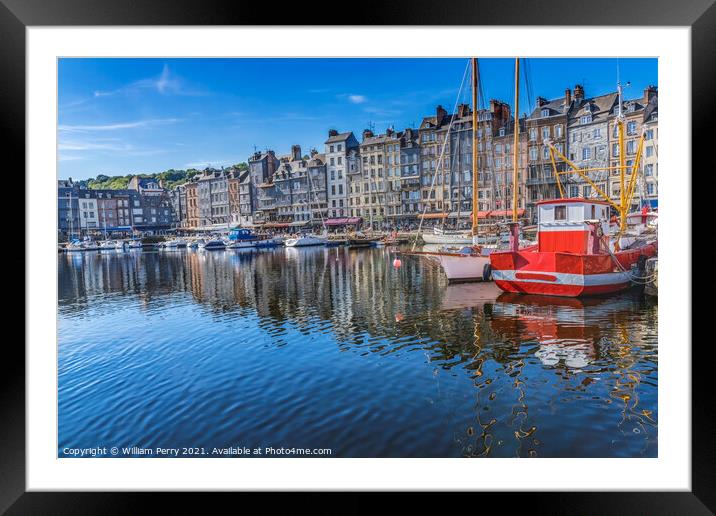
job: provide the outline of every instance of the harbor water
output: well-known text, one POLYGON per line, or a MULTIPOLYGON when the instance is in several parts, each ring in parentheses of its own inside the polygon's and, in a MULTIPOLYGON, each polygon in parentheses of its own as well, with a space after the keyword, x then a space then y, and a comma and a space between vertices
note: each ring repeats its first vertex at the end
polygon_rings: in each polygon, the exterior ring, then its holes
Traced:
POLYGON ((188 448, 198 456, 226 456, 214 450, 263 447, 330 450, 331 457, 657 457, 658 388, 657 299, 635 292, 585 300, 500 293, 493 283, 448 285, 438 265, 429 259, 405 256, 397 269, 389 248, 354 249, 317 247, 215 252, 188 250, 71 253, 58 255, 58 457, 77 456, 68 450, 100 447, 130 449, 118 456, 139 456, 138 448, 188 448))

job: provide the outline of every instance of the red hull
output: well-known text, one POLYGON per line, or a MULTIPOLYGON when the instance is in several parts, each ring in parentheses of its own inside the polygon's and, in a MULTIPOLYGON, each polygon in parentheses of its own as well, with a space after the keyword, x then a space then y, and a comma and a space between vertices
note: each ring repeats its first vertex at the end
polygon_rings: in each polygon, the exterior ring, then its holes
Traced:
POLYGON ((650 244, 636 249, 619 252, 615 254, 621 268, 616 265, 610 254, 586 254, 538 251, 536 247, 519 251, 492 252, 491 257, 493 277, 497 286, 507 292, 574 297, 607 294, 627 289, 632 285, 630 275, 620 269, 629 270, 643 256, 650 257, 656 255, 656 244, 650 244))

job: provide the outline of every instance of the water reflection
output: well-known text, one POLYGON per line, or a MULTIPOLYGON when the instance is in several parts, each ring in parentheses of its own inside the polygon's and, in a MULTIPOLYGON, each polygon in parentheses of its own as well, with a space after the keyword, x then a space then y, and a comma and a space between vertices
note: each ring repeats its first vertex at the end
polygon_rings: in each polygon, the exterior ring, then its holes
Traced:
POLYGON ((207 424, 202 438, 214 444, 283 439, 333 448, 335 456, 657 456, 657 309, 635 292, 602 299, 580 300, 500 293, 492 284, 448 285, 436 263, 406 258, 396 270, 388 249, 290 248, 277 250, 200 252, 189 251, 59 255, 60 367, 60 444, 121 437, 134 442, 143 439, 167 446, 189 441, 195 430, 175 413, 192 414, 207 424), (140 389, 150 402, 126 409, 138 424, 128 430, 125 417, 116 417, 120 402, 101 395, 120 390, 127 396, 140 389), (162 388, 156 390, 141 383, 140 378, 161 379, 162 388), (194 386, 192 395, 180 397, 189 378, 194 386), (245 422, 247 412, 264 423, 245 422), (151 416, 163 408, 167 417, 151 416), (88 423, 87 406, 94 411, 88 423), (257 399, 245 398, 249 389, 257 399))

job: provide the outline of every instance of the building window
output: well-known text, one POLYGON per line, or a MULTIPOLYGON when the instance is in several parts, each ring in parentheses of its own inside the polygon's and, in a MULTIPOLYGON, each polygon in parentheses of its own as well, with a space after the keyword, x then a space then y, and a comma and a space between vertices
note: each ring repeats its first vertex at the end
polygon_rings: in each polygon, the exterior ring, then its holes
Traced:
POLYGON ((550 109, 542 109, 541 112, 541 117, 548 117, 550 113, 549 110, 550 109))
POLYGON ((590 148, 583 148, 582 151, 582 158, 583 160, 587 160, 590 159, 590 148))

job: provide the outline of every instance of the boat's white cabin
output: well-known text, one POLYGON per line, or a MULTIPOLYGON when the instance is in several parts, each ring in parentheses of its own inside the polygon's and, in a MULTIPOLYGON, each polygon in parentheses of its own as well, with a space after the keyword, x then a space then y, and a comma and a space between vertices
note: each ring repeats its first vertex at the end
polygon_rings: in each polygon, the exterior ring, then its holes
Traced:
POLYGON ((607 203, 600 201, 584 199, 561 199, 538 203, 538 222, 540 230, 545 229, 568 226, 572 229, 583 228, 585 221, 598 221, 602 223, 606 232, 609 215, 609 207, 607 203))

